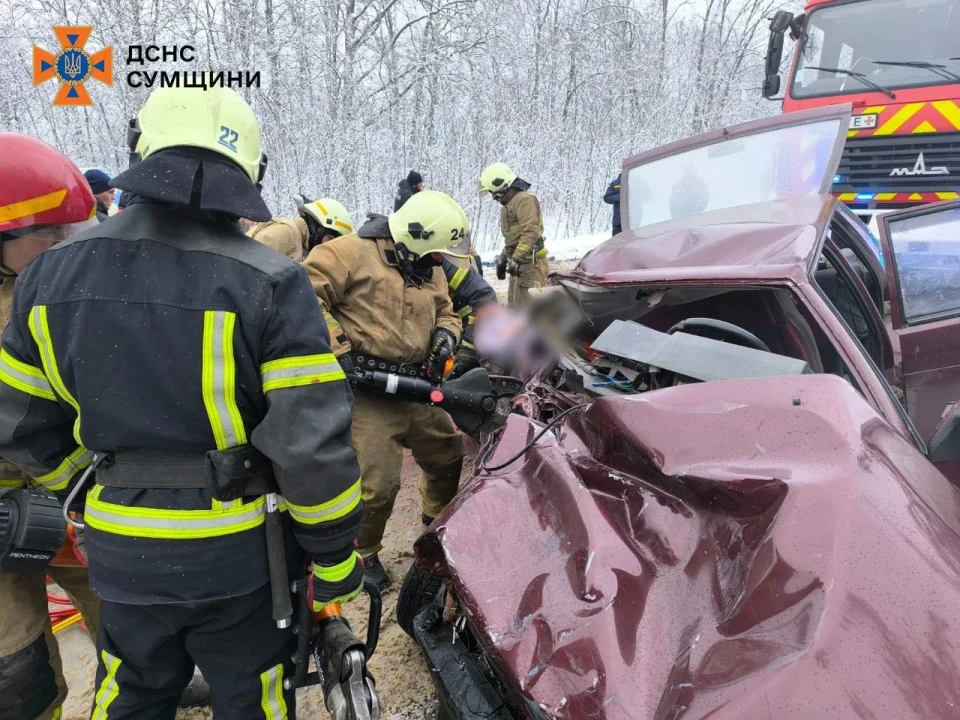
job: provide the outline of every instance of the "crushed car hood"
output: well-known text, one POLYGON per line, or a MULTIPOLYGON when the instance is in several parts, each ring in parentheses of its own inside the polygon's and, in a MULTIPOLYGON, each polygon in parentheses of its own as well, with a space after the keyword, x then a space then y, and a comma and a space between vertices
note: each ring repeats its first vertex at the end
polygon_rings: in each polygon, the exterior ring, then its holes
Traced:
MULTIPOLYGON (((822 375, 688 385, 634 396, 601 399, 567 417, 519 460, 501 471, 476 475, 417 545, 419 564, 451 578, 465 613, 512 706, 530 717, 749 720, 871 719, 928 720, 960 717, 960 493, 866 404, 844 380, 822 375)), ((516 454, 542 426, 514 414, 486 464, 494 466, 516 454)))

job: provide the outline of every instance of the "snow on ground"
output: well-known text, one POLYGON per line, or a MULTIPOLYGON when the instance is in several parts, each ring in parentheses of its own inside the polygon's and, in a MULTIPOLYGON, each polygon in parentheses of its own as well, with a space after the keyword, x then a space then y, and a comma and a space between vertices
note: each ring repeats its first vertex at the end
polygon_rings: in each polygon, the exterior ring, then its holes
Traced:
MULTIPOLYGON (((603 232, 560 239, 547 238, 546 243, 548 254, 551 258, 558 260, 580 259, 584 254, 606 240, 610 238, 609 232, 603 232)), ((495 263, 500 251, 500 245, 494 249, 480 253, 482 260, 488 263, 495 263)))

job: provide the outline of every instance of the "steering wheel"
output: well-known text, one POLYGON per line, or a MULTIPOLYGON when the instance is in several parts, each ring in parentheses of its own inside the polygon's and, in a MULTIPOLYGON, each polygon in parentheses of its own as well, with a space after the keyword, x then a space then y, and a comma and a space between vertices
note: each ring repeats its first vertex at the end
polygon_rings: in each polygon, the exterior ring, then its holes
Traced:
POLYGON ((734 344, 766 352, 771 352, 770 348, 757 336, 736 325, 715 319, 694 317, 683 320, 671 327, 666 333, 670 335, 680 331, 686 332, 693 335, 718 335, 725 336, 734 344))

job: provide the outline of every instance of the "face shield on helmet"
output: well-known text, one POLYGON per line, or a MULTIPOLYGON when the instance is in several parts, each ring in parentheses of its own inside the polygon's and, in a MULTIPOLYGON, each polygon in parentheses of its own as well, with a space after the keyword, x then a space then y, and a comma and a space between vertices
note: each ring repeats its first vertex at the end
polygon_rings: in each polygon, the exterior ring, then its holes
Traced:
POLYGON ((14 271, 24 264, 20 259, 32 260, 39 252, 96 223, 96 201, 85 177, 73 163, 58 151, 37 139, 17 133, 0 133, 0 239, 5 243, 4 263, 14 271))
POLYGON ((436 253, 457 257, 464 257, 469 248, 469 222, 464 211, 454 199, 440 191, 424 190, 414 195, 397 211, 388 216, 388 224, 395 244, 404 246, 411 255, 421 258, 436 253))

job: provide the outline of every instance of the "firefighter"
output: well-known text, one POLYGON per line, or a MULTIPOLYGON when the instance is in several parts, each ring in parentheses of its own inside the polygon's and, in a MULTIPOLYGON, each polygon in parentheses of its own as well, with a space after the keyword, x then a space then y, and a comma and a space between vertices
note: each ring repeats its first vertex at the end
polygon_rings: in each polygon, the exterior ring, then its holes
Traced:
MULTIPOLYGON (((374 215, 354 234, 313 248, 304 264, 325 314, 335 352, 349 373, 353 367, 351 352, 397 362, 420 364, 455 352, 463 325, 450 300, 448 284, 442 268, 443 256, 464 240, 469 229, 465 213, 451 197, 437 191, 425 190, 416 194, 391 216, 374 215)), ((422 471, 420 486, 424 524, 429 524, 457 492, 463 460, 463 443, 449 416, 439 408, 382 398, 357 388, 353 424, 353 439, 361 467, 364 511, 357 548, 364 560, 364 573, 384 590, 392 583, 378 557, 384 532, 399 490, 403 448, 409 448, 422 471)))
MULTIPOLYGON (((0 327, 6 327, 11 318, 16 277, 41 253, 85 225, 96 224, 97 202, 84 176, 64 155, 37 139, 14 133, 0 133, 0 316, 0 327)), ((0 573, 0 717, 46 720, 58 717, 67 692, 58 645, 51 629, 44 572, 30 573, 0 573)), ((99 622, 99 601, 90 590, 85 568, 52 567, 47 570, 81 612, 90 635, 95 639, 99 622)), ((56 478, 44 474, 31 481, 15 464, 0 460, 0 490, 34 484, 42 487, 56 485, 56 478)), ((9 357, 0 356, 0 377, 6 382, 16 378, 16 366, 9 357)))
POLYGON ((257 121, 249 105, 232 89, 168 87, 154 90, 127 131, 130 150, 140 160, 112 180, 116 187, 139 196, 122 214, 45 252, 19 276, 12 320, 3 337, 0 383, 0 452, 63 496, 83 480, 85 535, 91 586, 102 602, 93 715, 95 719, 174 718, 178 697, 198 666, 210 687, 214 715, 238 720, 295 717, 294 694, 282 685, 293 670, 294 635, 273 621, 264 525, 281 517, 291 574, 312 560, 314 609, 353 598, 361 590, 362 566, 354 545, 362 512, 358 463, 350 439, 352 392, 329 346, 327 331, 303 268, 242 234, 237 218, 270 219, 257 186, 266 169, 257 121))
POLYGON ((465 257, 443 257, 441 266, 447 280, 449 292, 454 309, 460 317, 463 325, 462 337, 455 365, 451 373, 451 378, 455 378, 474 368, 479 366, 474 344, 474 327, 479 313, 489 306, 497 304, 497 297, 494 290, 478 271, 475 259, 467 244, 465 257))
POLYGON ((338 201, 331 198, 309 201, 302 193, 293 197, 298 210, 298 216, 292 219, 275 218, 260 224, 247 223, 249 236, 298 262, 302 261, 305 254, 316 245, 333 238, 353 232, 352 220, 345 207, 338 201))
POLYGON ((504 237, 505 245, 499 257, 496 270, 498 279, 503 280, 510 274, 507 307, 522 307, 529 303, 529 288, 545 286, 549 269, 546 249, 544 245, 542 212, 538 199, 529 192, 530 184, 520 178, 503 162, 490 164, 482 173, 480 179, 480 192, 489 192, 501 205, 501 231, 504 237))

